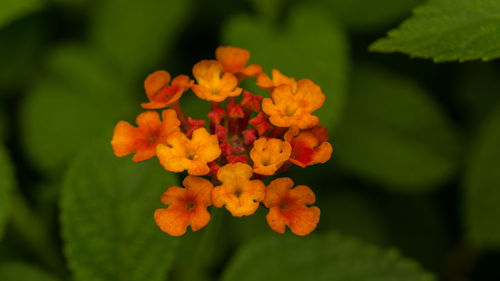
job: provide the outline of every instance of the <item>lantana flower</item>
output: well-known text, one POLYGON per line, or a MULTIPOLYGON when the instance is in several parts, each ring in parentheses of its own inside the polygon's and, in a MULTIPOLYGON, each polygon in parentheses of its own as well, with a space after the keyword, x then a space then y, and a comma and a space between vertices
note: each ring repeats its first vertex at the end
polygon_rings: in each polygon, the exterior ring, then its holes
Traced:
POLYGON ((170 83, 171 77, 168 72, 161 70, 149 75, 144 82, 144 86, 149 102, 147 103, 142 103, 142 107, 148 109, 158 109, 166 107, 179 99, 185 91, 192 87, 194 81, 190 79, 188 75, 180 75, 174 78, 170 83))
POLYGON ((333 149, 331 144, 327 142, 328 138, 328 131, 324 126, 318 125, 314 127, 303 131, 301 131, 296 127, 292 127, 284 134, 284 139, 291 144, 292 150, 289 161, 299 166, 304 168, 307 166, 320 163, 324 163, 329 160, 333 149))
POLYGON ((282 84, 274 89, 271 94, 271 98, 264 98, 262 104, 262 109, 266 114, 270 116, 269 119, 272 124, 279 127, 289 127, 293 125, 301 129, 311 128, 319 123, 319 117, 310 114, 321 107, 324 103, 325 97, 320 88, 315 83, 308 79, 302 79, 297 84, 297 89, 295 93, 292 87, 286 84, 282 84))
POLYGON ((279 233, 284 233, 287 225, 296 235, 306 235, 313 231, 318 223, 320 214, 319 208, 311 205, 315 203, 315 195, 308 186, 300 185, 293 188, 294 182, 289 178, 274 179, 266 188, 267 177, 284 172, 293 164, 303 167, 325 162, 331 158, 332 146, 328 141, 328 132, 319 122, 319 117, 313 113, 324 104, 325 96, 318 85, 308 79, 297 80, 293 77, 288 77, 276 69, 272 69, 272 78, 263 72, 261 66, 256 64, 247 65, 250 58, 250 51, 237 47, 223 46, 216 49, 216 59, 202 60, 194 65, 192 71, 196 83, 187 75, 181 74, 172 79, 169 73, 163 70, 154 72, 145 79, 144 86, 149 101, 141 106, 151 110, 138 114, 137 128, 122 120, 116 125, 111 143, 114 154, 119 157, 134 153, 133 161, 138 162, 157 156, 161 165, 169 172, 181 173, 187 171, 182 186, 169 186, 160 201, 169 207, 155 210, 154 218, 159 228, 166 233, 173 236, 183 235, 189 226, 196 231, 207 225, 211 218, 207 208, 225 208, 232 216, 239 217, 252 215, 261 207, 269 208, 267 221, 271 229, 279 233), (205 120, 186 115, 182 108, 181 95, 190 91, 206 103, 210 110, 205 120), (243 89, 240 82, 251 77, 256 77, 257 86, 269 93, 270 97, 266 98, 243 89), (160 113, 153 110, 169 107, 160 113))
POLYGON ((125 156, 134 152, 135 154, 131 161, 138 162, 146 160, 156 156, 156 149, 157 145, 164 142, 171 133, 179 131, 180 122, 177 118, 175 110, 170 109, 162 111, 162 117, 163 121, 160 120, 160 115, 155 111, 147 111, 139 114, 136 120, 138 128, 134 127, 126 121, 120 121, 115 127, 113 137, 111 143, 114 154, 119 157, 125 156))
POLYGON ((201 177, 187 176, 183 182, 184 188, 177 186, 170 186, 162 196, 161 201, 163 204, 168 205, 168 209, 157 209, 154 214, 154 219, 161 230, 173 236, 178 236, 182 235, 186 232, 187 226, 191 226, 192 231, 196 231, 207 225, 211 217, 207 209, 211 204, 211 192, 213 185, 207 180, 201 177))
POLYGON ((266 207, 270 209, 266 217, 269 225, 276 232, 281 233, 285 233, 285 226, 288 226, 293 233, 303 236, 310 233, 316 228, 320 215, 320 209, 314 206, 310 207, 307 206, 315 203, 315 195, 308 186, 300 185, 292 189, 294 182, 289 178, 279 178, 272 181, 267 188, 266 196, 263 202, 266 207))
POLYGON ((159 144, 156 151, 161 165, 167 170, 173 172, 181 172, 187 170, 190 175, 204 175, 208 174, 210 170, 207 164, 208 163, 215 160, 221 153, 216 135, 210 135, 205 128, 199 128, 192 133, 192 137, 191 141, 184 133, 178 131, 171 134, 167 137, 164 144, 159 144))
POLYGON ((262 181, 258 180, 250 180, 253 174, 252 169, 249 165, 237 162, 239 163, 227 164, 219 169, 217 175, 218 180, 223 184, 215 187, 212 191, 212 198, 214 206, 220 208, 224 206, 234 216, 238 217, 251 215, 257 210, 259 203, 263 201, 266 193, 266 188, 262 181))
POLYGON ((289 158, 291 154, 291 146, 288 142, 284 142, 278 139, 272 138, 267 138, 263 137, 265 138, 260 138, 254 142, 254 146, 250 152, 250 156, 254 163, 254 172, 261 175, 273 175, 289 158))
POLYGON ((293 93, 297 91, 297 83, 295 79, 293 78, 288 77, 282 74, 279 70, 273 68, 272 73, 272 80, 270 79, 268 75, 262 72, 257 77, 257 85, 261 88, 266 90, 271 91, 275 88, 281 85, 289 85, 291 88, 293 93))
POLYGON ((222 64, 215 60, 203 60, 193 66, 193 74, 196 79, 197 83, 191 87, 193 91, 200 99, 217 102, 220 102, 224 100, 228 97, 232 97, 240 95, 243 89, 237 87, 238 85, 238 80, 235 75, 229 72, 223 72, 222 64))
POLYGON ((252 64, 246 67, 245 66, 250 58, 250 52, 244 49, 230 46, 221 46, 216 49, 216 59, 222 64, 224 72, 229 72, 244 77, 252 77, 262 72, 262 67, 256 64, 252 64))

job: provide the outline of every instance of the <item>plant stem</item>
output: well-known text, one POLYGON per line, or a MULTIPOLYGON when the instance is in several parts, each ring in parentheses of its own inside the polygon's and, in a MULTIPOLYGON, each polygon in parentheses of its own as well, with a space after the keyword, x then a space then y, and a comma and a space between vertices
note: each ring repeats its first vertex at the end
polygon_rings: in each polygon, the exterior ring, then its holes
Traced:
POLYGON ((185 132, 188 132, 190 128, 190 126, 185 114, 184 113, 178 100, 170 105, 171 108, 175 110, 177 114, 177 118, 180 120, 182 128, 185 132))
POLYGON ((267 136, 268 137, 277 138, 281 138, 286 132, 288 128, 280 127, 274 127, 269 133, 267 136))

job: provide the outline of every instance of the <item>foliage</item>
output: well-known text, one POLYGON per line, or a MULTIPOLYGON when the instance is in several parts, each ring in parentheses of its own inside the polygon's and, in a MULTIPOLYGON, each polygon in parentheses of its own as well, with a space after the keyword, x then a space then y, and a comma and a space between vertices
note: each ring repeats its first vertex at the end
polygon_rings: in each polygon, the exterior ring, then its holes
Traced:
POLYGON ((389 32, 388 37, 379 40, 371 46, 371 50, 383 52, 405 52, 413 57, 432 58, 436 62, 457 60, 462 61, 479 59, 490 60, 500 56, 499 48, 500 44, 498 29, 499 29, 498 13, 500 12, 500 2, 488 0, 431 0, 426 4, 416 9, 413 17, 407 20, 397 29, 389 32))
POLYGON ((50 281, 55 281, 59 280, 55 277, 34 266, 18 262, 7 262, 9 263, 0 264, 0 280, 7 281, 29 280, 50 281))
POLYGON ((321 0, 320 2, 333 14, 342 22, 347 26, 355 30, 374 30, 387 27, 388 24, 392 24, 396 20, 402 19, 402 17, 410 14, 412 8, 423 2, 422 0, 382 0, 376 1, 354 0, 321 0))
POLYGON ((71 268, 75 274, 76 280, 163 280, 173 257, 176 241, 163 235, 156 230, 151 214, 159 202, 158 195, 169 186, 178 184, 177 179, 174 175, 162 172, 154 163, 144 163, 138 167, 128 161, 121 161, 113 156, 109 147, 103 148, 104 142, 96 142, 75 159, 65 178, 61 202, 63 236, 66 242, 65 251, 71 268))
MULTIPOLYGON (((275 280, 420 280, 500 280, 497 266, 500 262, 500 103, 499 24, 500 0, 248 0, 244 1, 164 0, 1 0, 0 11, 0 280, 152 281, 275 280), (325 165, 312 165, 306 170, 294 165, 278 177, 292 177, 296 185, 306 185, 317 195, 315 204, 322 212, 315 233, 305 237, 294 236, 288 228, 284 234, 272 233, 266 219, 269 210, 260 207, 253 216, 240 219, 210 205, 211 223, 204 228, 174 239, 155 226, 154 210, 167 207, 160 201, 163 192, 172 185, 180 185, 187 173, 176 175, 163 169, 156 158, 137 164, 129 157, 115 158, 110 145, 114 126, 121 120, 135 124, 134 118, 144 110, 136 105, 148 101, 144 87, 145 77, 157 70, 166 70, 174 77, 182 73, 192 76, 192 66, 201 59, 213 59, 215 49, 228 44, 250 50, 249 64, 261 64, 266 75, 274 69, 297 79, 312 79, 327 97, 324 105, 317 113, 328 129, 333 155, 325 165)), ((180 102, 187 116, 205 120, 211 105, 200 102, 190 90, 185 92, 180 102)), ((243 88, 269 98, 253 78, 241 82, 243 88)))
POLYGON ((32 12, 38 9, 42 6, 42 0, 6 0, 2 2, 2 7, 0 10, 0 28, 5 25, 6 25, 14 20, 32 12))
POLYGON ((69 45, 58 48, 50 55, 47 75, 32 89, 30 95, 23 101, 22 112, 23 143, 32 160, 41 169, 48 172, 57 173, 76 153, 75 147, 83 147, 91 140, 108 133, 116 119, 127 116, 127 112, 132 112, 132 103, 134 96, 127 87, 127 83, 121 83, 121 78, 100 54, 92 49, 73 46, 69 45), (66 104, 71 106, 60 107, 60 104, 66 104), (48 127, 43 124, 54 124, 48 127))
POLYGON ((377 67, 360 65, 355 67, 353 74, 350 99, 341 122, 335 133, 337 156, 337 160, 345 169, 378 182, 389 188, 412 191, 424 190, 435 187, 452 176, 456 169, 459 162, 460 143, 456 128, 449 118, 439 108, 430 97, 428 93, 412 80, 406 77, 389 72, 377 67))
POLYGON ((413 262, 400 257, 395 251, 383 251, 373 246, 345 237, 331 234, 323 237, 314 235, 304 239, 288 237, 281 237, 263 238, 243 246, 224 273, 222 280, 288 280, 292 281, 309 279, 318 281, 327 280, 387 280, 430 281, 435 279, 432 275, 423 271, 413 262))
POLYGON ((477 243, 484 247, 500 248, 500 231, 497 220, 500 215, 500 206, 497 200, 500 195, 500 191, 498 187, 500 182, 500 173, 498 172, 500 168, 500 149, 498 145, 500 142, 500 111, 498 108, 487 121, 481 130, 477 138, 475 146, 471 153, 465 183, 465 215, 467 228, 469 236, 477 243))

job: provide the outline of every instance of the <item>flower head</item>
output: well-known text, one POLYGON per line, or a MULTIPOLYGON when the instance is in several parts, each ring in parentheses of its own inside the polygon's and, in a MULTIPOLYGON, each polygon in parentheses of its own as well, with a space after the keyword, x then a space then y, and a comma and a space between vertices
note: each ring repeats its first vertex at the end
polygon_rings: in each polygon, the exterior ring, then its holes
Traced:
POLYGON ((221 152, 217 138, 217 136, 209 134, 205 128, 199 128, 194 131, 192 135, 192 140, 188 139, 186 135, 179 131, 173 133, 168 136, 165 141, 165 144, 159 144, 156 151, 161 164, 166 170, 174 172, 180 172, 187 170, 189 175, 204 175, 208 174, 210 170, 207 164, 208 163, 218 158, 221 152))
POLYGON ((174 78, 170 84, 171 77, 168 72, 161 70, 149 75, 144 82, 144 86, 149 102, 147 103, 142 103, 142 107, 148 109, 157 109, 165 107, 178 100, 182 95, 186 91, 193 85, 194 81, 190 79, 188 75, 180 75, 174 78))
POLYGON ((156 154, 156 148, 158 144, 163 143, 172 132, 178 132, 180 123, 178 119, 175 111, 171 109, 167 109, 162 112, 162 117, 163 121, 160 121, 160 117, 158 113, 154 111, 147 111, 139 114, 136 120, 138 128, 134 127, 126 121, 119 121, 115 127, 113 136, 111 143, 114 154, 118 157, 125 156, 134 152, 135 154, 131 161, 138 162, 153 158, 156 154))
POLYGON ((227 164, 218 170, 217 177, 223 184, 215 187, 212 191, 212 198, 214 206, 219 208, 224 206, 234 216, 240 217, 250 215, 254 213, 264 198, 266 193, 264 184, 259 180, 250 180, 253 174, 252 169, 249 165, 237 162, 233 164, 227 164))
POLYGON ((221 63, 215 60, 202 60, 193 66, 193 74, 198 84, 193 85, 192 88, 193 92, 201 99, 217 102, 220 102, 224 100, 228 97, 238 96, 242 91, 242 89, 237 87, 238 85, 238 79, 232 73, 224 72, 221 63))
POLYGON ((263 71, 261 65, 252 64, 246 67, 245 66, 250 58, 250 52, 244 49, 230 46, 221 46, 216 49, 216 58, 222 65, 224 73, 225 72, 233 73, 243 77, 252 77, 263 71))
POLYGON ((289 178, 279 178, 272 181, 268 186, 266 196, 263 203, 270 210, 266 217, 269 225, 276 232, 281 233, 285 233, 285 226, 289 227, 291 231, 297 235, 307 235, 315 229, 319 221, 320 211, 319 207, 308 207, 307 205, 315 204, 315 196, 309 187, 302 185, 297 186, 292 189, 294 182, 289 178))
POLYGON ((324 163, 329 160, 333 149, 331 144, 327 142, 328 136, 328 131, 324 126, 318 125, 307 130, 301 131, 295 127, 291 127, 284 136, 284 139, 292 145, 292 151, 289 161, 303 168, 307 166, 319 163, 324 163))
MULTIPOLYGON (((206 225, 211 218, 206 208, 212 204, 218 208, 224 207, 235 217, 251 215, 262 205, 269 207, 268 222, 273 230, 283 233, 287 224, 293 233, 304 236, 316 228, 319 218, 319 208, 306 206, 315 202, 315 196, 307 185, 293 188, 294 182, 289 178, 276 179, 266 188, 263 182, 269 176, 286 171, 293 164, 303 167, 328 161, 332 152, 332 145, 328 141, 328 133, 325 127, 319 125, 319 118, 312 114, 324 104, 325 96, 319 86, 308 79, 297 80, 273 69, 271 78, 262 71, 262 66, 255 64, 248 65, 250 54, 249 50, 223 45, 216 50, 216 59, 200 61, 193 66, 194 81, 186 75, 180 75, 173 79, 168 72, 161 70, 150 74, 143 83, 149 101, 141 106, 150 109, 171 108, 162 112, 162 120, 157 112, 149 111, 140 114, 137 118, 137 128, 121 120, 116 126, 111 144, 116 157, 134 153, 133 161, 138 162, 157 156, 161 165, 168 171, 178 173, 186 171, 188 175, 184 181, 185 188, 174 186, 169 187, 162 197, 162 201, 168 208, 155 210, 155 221, 163 231, 175 237, 184 234, 189 224, 194 232, 206 225), (208 122, 186 115, 179 101, 184 92, 190 89, 200 99, 207 101, 208 122), (271 93, 269 98, 241 89, 240 84, 244 78, 256 77, 257 86, 271 93), (219 185, 214 187, 207 180, 196 176, 208 176, 219 185), (243 92, 242 98, 237 97, 243 92)), ((204 112, 197 108, 195 114, 204 112)))
POLYGON ((297 84, 297 90, 295 93, 290 85, 283 84, 275 88, 271 94, 271 98, 265 98, 262 103, 262 108, 264 112, 270 116, 269 119, 272 124, 279 127, 289 127, 293 125, 298 127, 300 129, 306 129, 314 126, 319 123, 319 118, 310 114, 319 108, 324 104, 325 97, 320 88, 309 79, 302 79, 297 84))
POLYGON ((196 231, 207 225, 210 220, 210 215, 206 208, 211 205, 211 196, 212 184, 204 178, 192 176, 187 176, 183 182, 184 188, 177 186, 172 186, 168 188, 161 198, 163 204, 168 205, 168 209, 157 209, 154 214, 154 219, 161 230, 173 236, 178 236, 182 235, 186 232, 187 226, 191 226, 192 231, 196 231))
POLYGON ((288 142, 284 142, 278 139, 261 137, 253 143, 253 147, 250 152, 250 156, 254 163, 254 172, 261 175, 272 175, 289 159, 291 152, 291 146, 288 142))

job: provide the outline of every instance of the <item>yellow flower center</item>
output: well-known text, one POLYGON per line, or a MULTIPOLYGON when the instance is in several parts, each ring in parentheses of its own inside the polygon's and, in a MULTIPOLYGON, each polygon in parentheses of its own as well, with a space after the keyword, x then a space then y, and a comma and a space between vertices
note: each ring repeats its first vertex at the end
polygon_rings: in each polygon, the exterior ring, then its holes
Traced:
POLYGON ((196 152, 194 151, 189 151, 186 156, 186 158, 190 160, 194 160, 196 156, 196 152))

